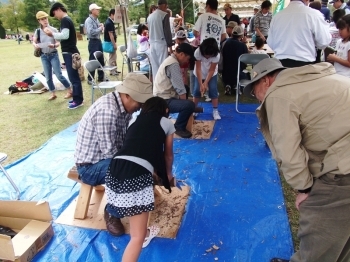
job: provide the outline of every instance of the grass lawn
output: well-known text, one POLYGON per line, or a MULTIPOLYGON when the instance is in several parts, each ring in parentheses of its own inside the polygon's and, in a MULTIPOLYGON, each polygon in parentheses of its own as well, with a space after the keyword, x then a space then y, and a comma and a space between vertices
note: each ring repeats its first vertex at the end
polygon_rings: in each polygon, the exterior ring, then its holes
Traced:
MULTIPOLYGON (((57 91, 57 100, 48 101, 49 93, 40 94, 23 94, 5 95, 4 92, 8 91, 9 86, 30 76, 35 72, 43 72, 40 58, 34 57, 33 52, 33 46, 24 40, 20 45, 14 40, 4 40, 0 39, 0 50, 2 57, 0 64, 0 113, 1 117, 0 126, 0 152, 4 152, 9 156, 4 165, 11 163, 38 148, 54 135, 80 120, 82 116, 91 103, 91 89, 86 80, 82 82, 84 95, 84 106, 74 110, 67 110, 67 100, 63 99, 65 91, 57 91)), ((285 197, 295 245, 296 248, 298 245, 296 234, 298 223, 298 212, 294 209, 295 193, 282 179, 285 197)), ((82 57, 83 62, 88 60, 88 41, 78 41, 78 47, 82 57)), ((224 91, 223 84, 219 80, 220 103, 234 103, 235 96, 224 96, 224 91)), ((117 63, 120 72, 121 70, 122 60, 119 51, 117 51, 117 63)), ((124 45, 124 37, 118 36, 118 45, 124 45)), ((99 91, 95 90, 95 99, 100 96, 99 91)), ((116 77, 110 77, 111 80, 121 80, 116 77)), ((60 55, 61 62, 63 62, 62 56, 60 55)), ((244 101, 251 102, 249 99, 244 101)), ((124 70, 127 71, 126 65, 124 70)))

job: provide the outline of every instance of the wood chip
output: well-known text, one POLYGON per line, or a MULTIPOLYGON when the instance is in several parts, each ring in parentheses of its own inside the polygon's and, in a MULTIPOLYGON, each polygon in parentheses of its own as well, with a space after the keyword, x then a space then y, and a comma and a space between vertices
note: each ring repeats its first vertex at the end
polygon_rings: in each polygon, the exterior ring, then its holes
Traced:
POLYGON ((220 260, 216 257, 213 259, 216 261, 220 260))
POLYGON ((214 245, 211 247, 216 250, 220 249, 219 248, 218 246, 214 245))
POLYGON ((205 251, 208 253, 212 251, 212 248, 210 248, 205 251))

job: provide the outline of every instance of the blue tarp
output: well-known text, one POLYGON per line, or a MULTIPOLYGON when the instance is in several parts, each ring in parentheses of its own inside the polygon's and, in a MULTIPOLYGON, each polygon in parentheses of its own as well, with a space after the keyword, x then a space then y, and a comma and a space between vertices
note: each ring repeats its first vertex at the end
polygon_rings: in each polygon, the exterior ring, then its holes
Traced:
MULTIPOLYGON (((143 249, 139 261, 213 261, 217 257, 218 261, 257 262, 267 262, 273 257, 289 258, 293 252, 293 244, 280 181, 275 162, 258 129, 257 117, 252 114, 237 114, 233 104, 224 104, 219 106, 222 119, 216 123, 210 140, 174 139, 174 150, 175 158, 173 170, 178 179, 184 179, 191 188, 191 195, 188 201, 182 223, 175 239, 155 238, 147 248, 143 249), (221 248, 215 252, 205 253, 214 244, 221 248)), ((75 146, 77 123, 56 135, 36 151, 6 167, 8 172, 21 190, 21 200, 48 200, 55 220, 78 194, 80 186, 66 177, 68 171, 74 164, 73 158, 75 146)), ((124 250, 129 240, 129 235, 114 237, 103 231, 67 226, 53 223, 55 235, 45 248, 35 256, 34 261, 120 261, 124 250)), ((0 199, 14 199, 14 191, 5 177, 0 174, 0 199)), ((212 119, 210 104, 204 103, 205 112, 198 119, 212 119)), ((257 105, 243 105, 244 109, 254 111, 257 105)))

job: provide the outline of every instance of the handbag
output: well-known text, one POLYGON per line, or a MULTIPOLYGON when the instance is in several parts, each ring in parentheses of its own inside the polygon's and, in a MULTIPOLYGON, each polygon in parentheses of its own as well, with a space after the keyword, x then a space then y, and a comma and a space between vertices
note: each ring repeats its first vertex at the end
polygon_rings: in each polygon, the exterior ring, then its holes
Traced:
POLYGON ((132 39, 131 34, 130 32, 129 35, 127 43, 127 48, 126 53, 128 58, 131 59, 136 57, 137 55, 137 50, 132 39))
MULTIPOLYGON (((40 57, 42 53, 41 48, 36 49, 35 47, 34 52, 34 56, 36 57, 40 57)), ((37 36, 37 43, 40 43, 40 29, 36 29, 35 33, 37 36)))
POLYGON ((103 52, 109 53, 113 53, 115 50, 113 45, 112 42, 110 42, 104 41, 102 44, 103 52))

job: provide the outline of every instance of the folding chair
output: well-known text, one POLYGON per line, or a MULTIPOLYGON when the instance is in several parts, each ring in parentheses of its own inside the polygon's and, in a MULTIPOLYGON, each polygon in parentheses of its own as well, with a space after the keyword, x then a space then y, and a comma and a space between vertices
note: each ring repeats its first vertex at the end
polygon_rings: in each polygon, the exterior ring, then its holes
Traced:
POLYGON ((146 75, 149 72, 137 70, 134 70, 133 66, 138 64, 141 61, 146 58, 147 55, 145 54, 137 54, 139 55, 135 58, 131 59, 130 60, 126 53, 126 49, 125 45, 121 45, 120 47, 119 45, 119 50, 123 58, 122 73, 122 77, 123 75, 124 64, 130 65, 131 71, 131 72, 135 73, 144 74, 146 75))
POLYGON ((15 190, 17 194, 17 196, 16 200, 20 200, 20 192, 18 188, 15 183, 14 183, 12 179, 5 169, 3 167, 1 164, 1 163, 7 159, 7 154, 0 152, 0 170, 4 173, 7 178, 15 190))
POLYGON ((92 82, 91 86, 92 90, 92 104, 94 101, 94 89, 99 89, 101 93, 102 94, 106 94, 106 90, 109 89, 115 89, 116 87, 117 86, 123 82, 121 81, 109 81, 97 82, 92 76, 90 72, 95 72, 96 69, 100 69, 101 70, 105 73, 102 66, 101 65, 98 60, 91 60, 84 63, 84 66, 88 73, 91 78, 91 82, 92 82), (105 90, 102 92, 101 88, 105 90))
MULTIPOLYGON (((96 60, 99 61, 100 65, 103 69, 105 71, 112 71, 116 69, 118 67, 116 66, 106 66, 107 62, 107 61, 104 57, 103 52, 99 51, 95 51, 94 54, 93 54, 96 60), (102 66, 101 62, 100 62, 101 60, 104 61, 105 66, 102 66)), ((109 80, 106 74, 104 74, 104 78, 106 78, 103 80, 107 81, 109 80)))
POLYGON ((239 96, 241 93, 241 91, 246 85, 250 80, 242 79, 241 81, 240 76, 241 67, 240 69, 241 62, 247 65, 251 65, 253 66, 260 62, 262 60, 270 57, 266 54, 243 54, 239 57, 238 62, 237 80, 236 93, 236 111, 239 113, 250 113, 252 114, 256 112, 249 112, 239 111, 238 107, 239 101, 239 96))

